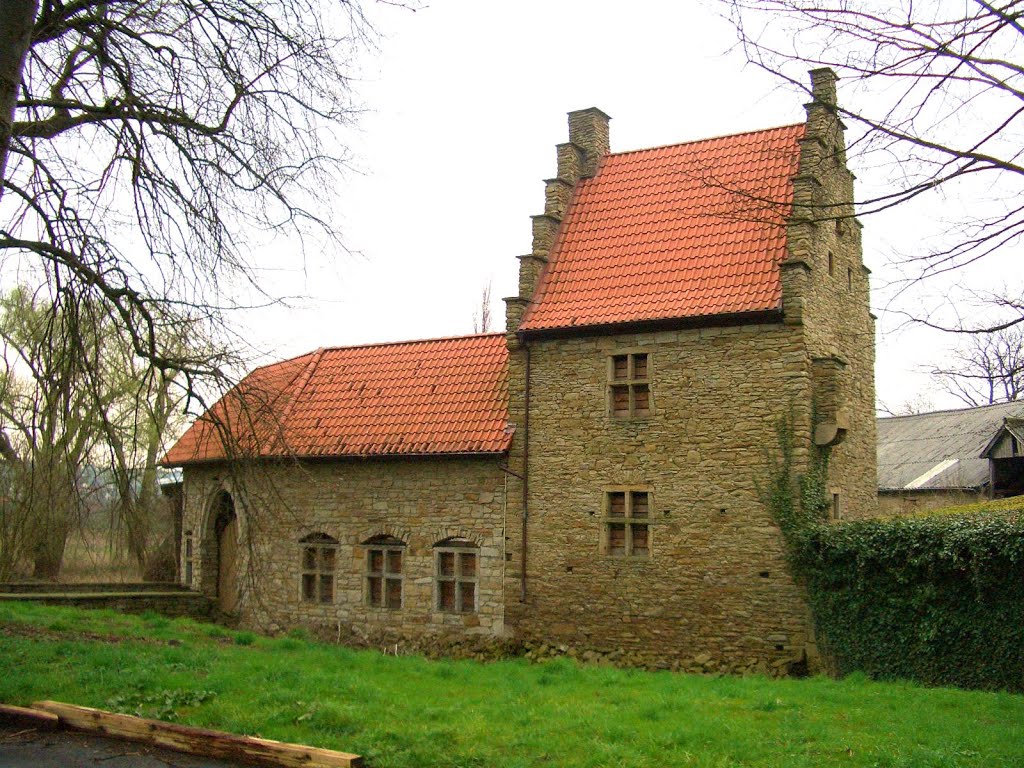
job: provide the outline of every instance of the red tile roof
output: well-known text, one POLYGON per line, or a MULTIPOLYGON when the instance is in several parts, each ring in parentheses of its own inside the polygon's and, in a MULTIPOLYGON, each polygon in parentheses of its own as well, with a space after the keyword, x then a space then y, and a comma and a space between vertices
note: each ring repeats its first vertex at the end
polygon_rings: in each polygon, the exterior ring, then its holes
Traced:
POLYGON ((792 200, 792 178, 796 173, 804 124, 638 151, 605 155, 595 176, 580 182, 565 216, 549 262, 519 329, 532 331, 764 311, 779 308, 781 299, 780 263, 786 256, 785 220, 792 200))
POLYGON ((504 334, 483 335, 322 350, 255 370, 196 422, 164 457, 164 465, 180 465, 245 456, 276 457, 395 456, 502 453, 507 450, 512 439, 507 427, 507 352, 504 334))

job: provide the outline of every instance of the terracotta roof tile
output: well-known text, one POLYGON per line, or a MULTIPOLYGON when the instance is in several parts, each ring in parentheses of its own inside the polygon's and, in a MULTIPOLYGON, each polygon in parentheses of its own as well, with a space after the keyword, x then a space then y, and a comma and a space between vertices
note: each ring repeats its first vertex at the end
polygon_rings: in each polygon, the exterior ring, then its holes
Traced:
POLYGON ((229 455, 271 457, 392 456, 499 453, 506 451, 512 438, 507 429, 507 349, 501 333, 474 336, 321 350, 255 370, 187 431, 164 459, 165 466, 222 460, 229 455))
POLYGON ((670 146, 604 156, 597 174, 578 185, 557 237, 552 256, 519 329, 529 331, 762 311, 778 308, 781 300, 780 263, 786 256, 785 221, 792 198, 791 180, 796 172, 804 124, 790 126, 670 146))

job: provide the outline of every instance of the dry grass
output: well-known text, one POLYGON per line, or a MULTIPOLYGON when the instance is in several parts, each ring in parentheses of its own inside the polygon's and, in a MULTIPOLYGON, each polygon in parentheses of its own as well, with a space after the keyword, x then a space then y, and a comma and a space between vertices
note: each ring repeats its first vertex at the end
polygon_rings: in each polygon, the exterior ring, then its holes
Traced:
POLYGON ((141 580, 141 573, 136 562, 124 552, 110 546, 108 534, 104 531, 80 529, 73 532, 68 539, 59 581, 67 583, 136 582, 141 580))

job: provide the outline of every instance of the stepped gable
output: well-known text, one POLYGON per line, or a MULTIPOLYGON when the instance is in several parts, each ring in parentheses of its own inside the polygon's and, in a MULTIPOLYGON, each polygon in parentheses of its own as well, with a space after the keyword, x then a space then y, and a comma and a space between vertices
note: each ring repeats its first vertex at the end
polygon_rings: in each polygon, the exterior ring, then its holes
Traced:
POLYGON ((782 290, 779 264, 787 257, 786 224, 793 198, 792 179, 797 172, 805 124, 800 124, 657 148, 604 155, 594 176, 580 180, 557 234, 551 256, 518 330, 539 331, 762 312, 780 309, 782 290))

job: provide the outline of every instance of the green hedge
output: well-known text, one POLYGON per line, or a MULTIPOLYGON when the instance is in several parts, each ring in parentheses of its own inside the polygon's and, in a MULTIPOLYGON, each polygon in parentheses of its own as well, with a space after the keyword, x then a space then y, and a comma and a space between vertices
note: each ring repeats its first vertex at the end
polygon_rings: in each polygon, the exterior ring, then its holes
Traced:
POLYGON ((1024 691, 1024 515, 1020 511, 897 519, 880 519, 839 524, 811 524, 790 534, 791 551, 797 571, 806 582, 822 646, 841 674, 859 670, 878 678, 910 678, 927 684, 1024 691))

